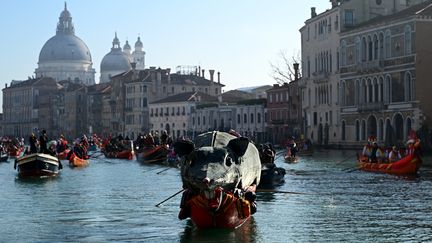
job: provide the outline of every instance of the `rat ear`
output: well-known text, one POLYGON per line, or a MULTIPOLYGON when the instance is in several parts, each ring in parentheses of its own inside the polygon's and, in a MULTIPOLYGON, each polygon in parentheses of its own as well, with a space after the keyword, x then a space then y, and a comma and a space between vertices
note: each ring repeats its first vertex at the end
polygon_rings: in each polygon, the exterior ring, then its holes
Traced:
POLYGON ((237 157, 240 157, 244 155, 248 147, 249 143, 249 139, 245 137, 240 137, 232 139, 231 139, 228 144, 227 147, 232 150, 237 157))
POLYGON ((190 154, 194 149, 195 148, 194 143, 190 141, 182 140, 183 141, 179 141, 175 142, 174 146, 174 150, 176 154, 180 157, 190 154))

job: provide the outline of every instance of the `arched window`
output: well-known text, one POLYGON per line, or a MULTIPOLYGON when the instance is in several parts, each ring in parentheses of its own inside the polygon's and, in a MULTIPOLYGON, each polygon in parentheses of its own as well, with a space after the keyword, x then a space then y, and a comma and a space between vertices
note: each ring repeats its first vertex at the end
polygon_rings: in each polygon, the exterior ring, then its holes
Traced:
POLYGON ((361 55, 362 61, 366 61, 367 59, 367 44, 366 37, 362 37, 361 50, 362 55, 361 53, 361 55))
POLYGON ((411 54, 412 48, 412 37, 411 28, 408 24, 407 26, 405 26, 404 30, 405 48, 405 55, 410 54, 411 54))
POLYGON ((410 72, 406 72, 405 75, 405 101, 411 101, 413 97, 412 96, 412 77, 410 72))
POLYGON ((342 40, 341 45, 341 62, 342 66, 346 65, 346 59, 347 61, 346 54, 346 44, 345 40, 342 40))
POLYGON ((390 30, 387 30, 385 33, 385 41, 384 39, 385 45, 385 54, 386 58, 391 58, 391 34, 390 30))
POLYGON ((356 122, 356 141, 359 141, 360 139, 360 127, 358 119, 356 122))
POLYGON ((246 125, 247 121, 247 114, 244 114, 244 122, 246 125))
POLYGON ((250 115, 250 123, 254 123, 254 115, 252 112, 250 115))
POLYGON ((237 123, 240 124, 241 122, 241 117, 239 113, 237 116, 237 123))
POLYGON ((355 41, 355 51, 357 63, 361 63, 361 41, 359 37, 357 37, 355 41))
POLYGON ((257 123, 261 123, 261 113, 258 113, 257 116, 257 123))

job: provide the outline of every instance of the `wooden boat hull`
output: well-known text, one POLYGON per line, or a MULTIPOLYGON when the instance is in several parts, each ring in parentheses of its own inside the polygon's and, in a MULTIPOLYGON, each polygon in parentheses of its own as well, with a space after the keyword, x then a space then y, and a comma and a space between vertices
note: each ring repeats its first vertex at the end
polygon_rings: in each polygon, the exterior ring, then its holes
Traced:
POLYGON ((89 160, 87 159, 82 159, 75 155, 75 153, 74 153, 70 156, 69 161, 69 165, 72 167, 84 167, 88 165, 89 164, 89 160))
POLYGON ((298 158, 296 157, 288 156, 284 156, 284 158, 285 162, 290 163, 296 163, 298 162, 298 158))
POLYGON ((273 164, 269 164, 271 165, 263 165, 261 170, 261 174, 259 187, 263 187, 279 185, 283 183, 286 172, 284 168, 277 167, 273 164))
POLYGON ((57 176, 59 173, 59 167, 60 163, 59 159, 53 156, 47 154, 35 153, 37 154, 32 154, 24 156, 20 158, 16 159, 15 164, 18 170, 18 175, 21 177, 30 177, 53 176, 57 176))
POLYGON ((139 162, 148 163, 159 163, 163 162, 167 160, 167 156, 169 151, 166 145, 161 145, 154 147, 150 148, 146 148, 142 151, 137 152, 136 155, 137 159, 139 162))
POLYGON ((57 157, 61 160, 65 160, 67 159, 67 155, 68 155, 70 151, 71 150, 67 149, 62 152, 58 153, 57 157))
POLYGON ((190 217, 198 229, 215 228, 224 228, 233 229, 239 227, 249 219, 251 214, 251 205, 249 201, 237 197, 230 193, 223 193, 220 205, 215 205, 213 201, 208 199, 202 194, 192 197, 187 204, 190 210, 190 217))
POLYGON ((103 151, 104 154, 106 158, 123 159, 128 160, 132 160, 134 156, 134 151, 132 150, 123 150, 125 151, 115 152, 109 152, 103 151))
POLYGON ((24 150, 24 149, 25 148, 21 147, 16 150, 14 150, 8 151, 8 155, 11 157, 16 157, 16 158, 20 157, 24 150))
POLYGON ((421 158, 411 155, 405 157, 400 160, 393 163, 373 163, 367 162, 367 157, 360 157, 358 161, 359 163, 359 169, 370 172, 385 173, 396 175, 416 175, 422 163, 421 158))

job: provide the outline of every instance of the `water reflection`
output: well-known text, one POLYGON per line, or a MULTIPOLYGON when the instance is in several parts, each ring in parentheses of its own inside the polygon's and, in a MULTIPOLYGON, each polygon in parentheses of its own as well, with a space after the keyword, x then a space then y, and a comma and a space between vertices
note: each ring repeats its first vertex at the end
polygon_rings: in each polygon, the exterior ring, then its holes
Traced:
POLYGON ((257 231, 258 231, 256 222, 253 216, 241 226, 238 228, 233 230, 223 229, 212 229, 200 230, 195 227, 192 220, 188 220, 183 231, 180 236, 180 242, 257 242, 257 231))

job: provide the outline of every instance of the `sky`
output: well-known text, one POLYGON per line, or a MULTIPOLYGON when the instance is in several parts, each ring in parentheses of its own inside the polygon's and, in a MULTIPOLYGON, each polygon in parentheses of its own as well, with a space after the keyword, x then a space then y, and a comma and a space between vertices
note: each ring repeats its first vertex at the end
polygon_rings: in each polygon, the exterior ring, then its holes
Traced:
MULTIPOLYGON (((328 0, 272 0, 268 1, 258 0, 163 0, 115 0, 92 1, 86 0, 67 0, 67 7, 71 14, 75 29, 75 34, 85 42, 89 48, 92 56, 93 66, 96 70, 96 83, 100 79, 100 61, 109 51, 116 31, 122 47, 127 39, 132 47, 139 35, 143 43, 146 54, 146 66, 176 69, 180 65, 200 66, 206 70, 212 69, 221 72, 221 83, 225 84, 223 91, 244 87, 271 84, 275 83, 271 76, 271 63, 277 64, 281 61, 280 52, 293 56, 300 52, 300 37, 299 30, 310 16, 310 7, 316 7, 319 14, 332 6, 328 0)), ((55 0, 4 0, 0 9, 0 68, 0 84, 2 88, 13 80, 24 80, 33 75, 37 64, 40 50, 46 41, 55 35, 56 25, 61 12, 64 8, 65 1, 55 0)))

